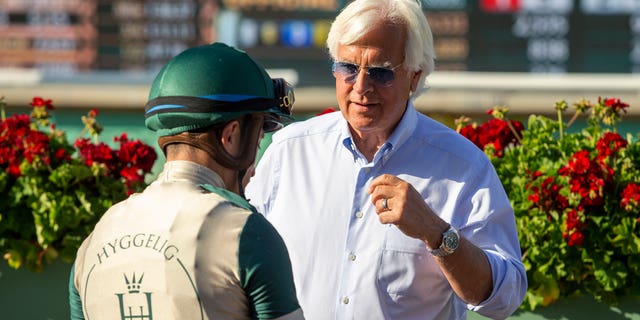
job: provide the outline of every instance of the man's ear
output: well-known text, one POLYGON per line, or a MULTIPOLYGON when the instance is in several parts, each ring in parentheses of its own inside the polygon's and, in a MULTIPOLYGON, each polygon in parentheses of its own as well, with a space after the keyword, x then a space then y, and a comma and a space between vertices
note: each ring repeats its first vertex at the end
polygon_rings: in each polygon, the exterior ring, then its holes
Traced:
POLYGON ((419 70, 415 72, 411 80, 411 84, 410 86, 411 92, 415 92, 417 88, 418 83, 421 75, 423 71, 421 70, 419 70))
POLYGON ((241 139, 240 124, 238 120, 231 120, 222 128, 221 134, 219 138, 222 145, 229 154, 235 155, 240 149, 241 139))

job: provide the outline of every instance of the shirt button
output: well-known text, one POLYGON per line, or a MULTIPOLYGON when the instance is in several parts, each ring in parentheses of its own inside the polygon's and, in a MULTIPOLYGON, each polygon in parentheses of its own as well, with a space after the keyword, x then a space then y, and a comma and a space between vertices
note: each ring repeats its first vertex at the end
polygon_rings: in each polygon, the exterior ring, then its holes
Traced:
POLYGON ((347 297, 343 297, 342 302, 344 304, 348 304, 349 302, 349 298, 347 297))
POLYGON ((357 211, 359 212, 355 212, 357 213, 355 214, 357 218, 362 218, 363 216, 363 212, 361 211, 357 211))
POLYGON ((348 254, 350 255, 348 256, 349 260, 354 261, 355 261, 356 257, 356 255, 352 252, 348 254))

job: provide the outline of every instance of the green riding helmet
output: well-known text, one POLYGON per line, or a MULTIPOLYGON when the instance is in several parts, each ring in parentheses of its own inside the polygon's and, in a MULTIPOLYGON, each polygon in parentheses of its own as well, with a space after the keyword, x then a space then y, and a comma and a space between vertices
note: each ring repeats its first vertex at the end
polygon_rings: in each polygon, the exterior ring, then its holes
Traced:
POLYGON ((145 111, 145 125, 159 136, 175 135, 182 132, 196 130, 218 124, 222 124, 244 115, 259 112, 271 113, 279 118, 291 119, 291 111, 294 101, 293 88, 283 79, 272 79, 263 67, 242 51, 221 43, 214 43, 187 49, 169 61, 162 69, 153 81, 145 111))

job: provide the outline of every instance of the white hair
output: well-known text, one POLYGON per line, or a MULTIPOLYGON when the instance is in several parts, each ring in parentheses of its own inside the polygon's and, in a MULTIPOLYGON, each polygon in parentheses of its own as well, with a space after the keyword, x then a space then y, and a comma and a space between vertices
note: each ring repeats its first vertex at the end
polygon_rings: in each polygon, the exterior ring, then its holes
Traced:
POLYGON ((343 9, 331 25, 327 40, 327 48, 332 59, 337 60, 338 45, 348 45, 356 42, 380 23, 386 23, 403 26, 408 34, 404 52, 404 66, 407 70, 414 71, 422 70, 416 91, 411 94, 410 98, 414 99, 427 90, 426 83, 426 78, 434 69, 435 52, 433 46, 433 37, 429 25, 418 0, 355 0, 343 9))

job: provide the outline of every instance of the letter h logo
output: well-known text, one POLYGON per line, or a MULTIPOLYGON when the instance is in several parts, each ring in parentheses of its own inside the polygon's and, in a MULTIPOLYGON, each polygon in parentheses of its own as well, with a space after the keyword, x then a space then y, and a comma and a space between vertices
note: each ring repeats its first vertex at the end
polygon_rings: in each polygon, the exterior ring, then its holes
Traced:
POLYGON ((121 320, 153 320, 152 309, 151 292, 140 292, 141 287, 144 275, 144 273, 137 279, 134 271, 131 278, 128 278, 126 274, 123 273, 128 293, 118 293, 114 294, 118 297, 120 309, 121 320))

